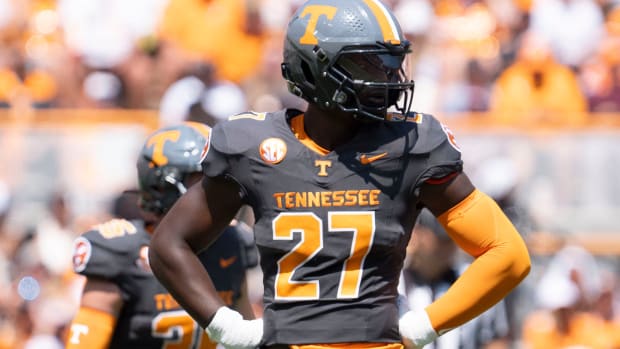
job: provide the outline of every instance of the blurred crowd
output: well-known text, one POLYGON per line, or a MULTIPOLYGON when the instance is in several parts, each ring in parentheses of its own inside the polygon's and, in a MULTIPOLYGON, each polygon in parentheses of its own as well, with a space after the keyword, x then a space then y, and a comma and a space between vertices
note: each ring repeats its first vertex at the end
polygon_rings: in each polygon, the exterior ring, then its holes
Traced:
MULTIPOLYGON (((110 108, 158 110, 161 124, 172 124, 186 119, 213 124, 232 114, 248 110, 271 111, 286 107, 301 107, 302 101, 288 93, 280 72, 284 28, 300 0, 0 0, 0 107, 19 110, 43 108, 110 108)), ((620 0, 384 0, 393 9, 414 47, 407 66, 408 75, 417 82, 413 108, 447 118, 459 116, 461 112, 487 112, 499 122, 514 124, 537 122, 579 124, 595 113, 620 112, 620 0)), ((467 329, 477 332, 478 348, 620 348, 620 262, 618 256, 606 260, 563 241, 552 240, 549 254, 534 255, 532 274, 503 305, 505 310, 495 310, 487 325, 467 329)), ((71 271, 71 241, 94 221, 85 221, 71 210, 66 193, 60 190, 49 198, 43 218, 31 223, 25 231, 15 231, 6 223, 14 198, 11 188, 0 182, 0 348, 60 349, 70 320, 76 308, 83 280, 71 271)), ((498 189, 487 188, 524 235, 536 231, 536 223, 510 199, 510 188, 498 189)), ((424 256, 415 255, 448 242, 438 233, 424 235, 410 250, 411 272, 419 275, 424 256)), ((435 288, 449 270, 456 274, 464 263, 449 246, 444 248, 446 265, 435 264, 437 275, 424 275, 424 281, 435 288)), ((118 210, 127 210, 126 203, 114 200, 98 220, 119 215, 118 210)), ((255 302, 260 302, 261 286, 258 274, 251 290, 255 302)))
MULTIPOLYGON (((280 75, 281 49, 286 22, 300 0, 90 0, 0 0, 0 106, 27 105, 36 108, 143 108, 160 110, 165 123, 190 117, 212 120, 242 110, 270 111, 285 106, 295 107, 300 102, 288 95, 280 75)), ((471 111, 491 111, 502 122, 530 122, 534 120, 583 123, 586 112, 620 112, 620 1, 613 0, 386 0, 387 4, 393 8, 413 46, 408 72, 417 84, 414 106, 417 110, 443 115, 471 111)))

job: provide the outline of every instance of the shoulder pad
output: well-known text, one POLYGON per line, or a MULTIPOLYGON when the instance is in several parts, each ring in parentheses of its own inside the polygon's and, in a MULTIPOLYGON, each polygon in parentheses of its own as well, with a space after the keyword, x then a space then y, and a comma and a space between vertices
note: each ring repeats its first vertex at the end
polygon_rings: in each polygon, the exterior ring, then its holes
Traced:
POLYGON ((75 272, 88 276, 96 276, 108 279, 111 279, 119 275, 130 263, 132 266, 135 261, 133 257, 138 254, 141 246, 148 244, 148 238, 141 225, 136 223, 121 219, 114 219, 107 222, 94 226, 90 231, 86 232, 74 240, 73 253, 73 267, 75 272))
MULTIPOLYGON (((225 176, 233 179, 243 187, 243 179, 247 177, 247 167, 233 166, 235 159, 243 158, 251 150, 257 151, 262 141, 266 138, 271 137, 277 130, 278 120, 280 125, 284 124, 284 111, 273 113, 249 113, 239 114, 231 117, 227 120, 219 123, 212 129, 210 140, 210 144, 206 145, 207 150, 203 156, 202 165, 204 173, 206 177, 212 177, 225 176)), ((242 188, 243 196, 246 189, 242 188)))
POLYGON ((460 152, 460 148, 456 145, 453 134, 449 129, 430 114, 416 113, 417 117, 415 118, 417 125, 417 140, 414 146, 409 152, 413 154, 422 154, 429 153, 434 149, 447 142, 457 151, 460 152))
POLYGON ((449 129, 430 114, 420 114, 421 115, 415 131, 417 137, 414 145, 410 150, 410 154, 417 155, 423 155, 425 159, 424 164, 425 167, 417 180, 416 187, 422 183, 432 179, 441 179, 453 173, 461 172, 463 164, 461 157, 461 151, 455 141, 454 135, 449 129))
POLYGON ((236 154, 245 152, 251 147, 255 145, 256 140, 264 131, 272 129, 272 123, 273 113, 264 113, 248 112, 231 116, 226 120, 215 125, 211 134, 211 146, 221 153, 228 154, 236 154))

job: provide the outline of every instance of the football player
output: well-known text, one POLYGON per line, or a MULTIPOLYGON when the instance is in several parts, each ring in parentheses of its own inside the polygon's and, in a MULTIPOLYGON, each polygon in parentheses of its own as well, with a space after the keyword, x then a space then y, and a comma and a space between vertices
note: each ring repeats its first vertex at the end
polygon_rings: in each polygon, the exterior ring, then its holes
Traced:
POLYGON ((246 113, 232 116, 214 127, 204 160, 205 180, 191 188, 172 208, 154 232, 149 257, 155 275, 209 334, 226 347, 239 348, 286 346, 293 348, 402 348, 403 344, 420 347, 478 315, 506 296, 529 272, 530 258, 521 236, 492 199, 474 187, 463 170, 461 152, 451 132, 431 115, 409 111, 415 82, 406 78, 402 64, 411 49, 391 11, 378 0, 311 0, 300 6, 290 21, 286 33, 282 71, 291 92, 309 102, 305 111, 287 110, 271 113, 246 113), (221 302, 208 274, 193 253, 211 244, 242 204, 250 204, 256 216, 254 232, 264 278, 264 303, 263 326, 259 328, 221 302), (397 285, 412 227, 422 207, 428 208, 439 220, 453 240, 476 259, 445 294, 424 309, 399 315, 397 285))
MULTIPOLYGON (((139 206, 144 212, 144 219, 138 220, 114 219, 96 226, 75 240, 73 260, 75 272, 86 276, 80 307, 72 322, 66 344, 69 349, 80 348, 96 349, 111 348, 125 349, 146 348, 173 348, 186 349, 213 348, 214 344, 190 316, 182 309, 174 298, 157 280, 152 273, 147 258, 151 233, 161 218, 192 183, 199 181, 202 176, 201 156, 209 137, 210 128, 203 124, 187 122, 183 124, 158 129, 148 137, 138 157, 137 166, 139 185, 139 206)), ((222 227, 223 233, 207 252, 196 251, 201 268, 207 268, 220 302, 236 309, 247 319, 253 319, 245 282, 245 269, 258 262, 245 235, 251 234, 246 225, 234 222, 222 227)))

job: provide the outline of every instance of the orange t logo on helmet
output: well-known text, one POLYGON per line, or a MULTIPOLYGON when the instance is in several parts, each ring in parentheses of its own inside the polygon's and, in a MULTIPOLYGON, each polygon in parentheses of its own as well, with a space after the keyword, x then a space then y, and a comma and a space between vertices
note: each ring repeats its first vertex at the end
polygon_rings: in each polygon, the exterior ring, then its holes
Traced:
POLYGON ((153 161, 149 165, 151 168, 156 165, 161 166, 168 164, 168 158, 164 154, 164 144, 168 141, 172 141, 176 142, 179 138, 181 134, 179 130, 170 130, 153 135, 147 142, 147 146, 153 146, 153 151, 151 159, 153 161))
POLYGON ((317 24, 318 20, 321 15, 325 15, 329 20, 332 20, 337 11, 336 7, 324 5, 309 5, 304 8, 302 13, 301 13, 300 17, 305 17, 308 15, 310 16, 306 30, 304 34, 299 41, 301 44, 314 45, 318 43, 318 41, 314 34, 317 24))
MULTIPOLYGON (((399 44, 401 40, 396 25, 389 12, 382 3, 375 0, 363 0, 363 1, 374 17, 383 35, 385 42, 389 42, 393 44, 399 44)), ((329 21, 333 19, 337 11, 337 7, 326 5, 308 5, 301 12, 300 17, 310 16, 304 35, 299 40, 299 44, 314 45, 318 44, 318 40, 314 34, 319 19, 321 15, 325 15, 329 21)))

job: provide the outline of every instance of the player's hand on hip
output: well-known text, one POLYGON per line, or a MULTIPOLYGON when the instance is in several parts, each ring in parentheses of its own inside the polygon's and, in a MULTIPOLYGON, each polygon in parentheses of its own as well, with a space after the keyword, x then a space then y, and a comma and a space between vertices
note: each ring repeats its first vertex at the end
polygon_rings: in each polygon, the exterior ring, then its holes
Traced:
POLYGON ((413 311, 409 310, 400 317, 399 322, 399 331, 403 340, 403 343, 406 349, 421 349, 427 344, 433 342, 438 336, 431 323, 426 311, 413 311))
POLYGON ((263 323, 262 319, 248 320, 244 320, 241 314, 227 307, 222 307, 218 309, 211 322, 205 329, 211 340, 219 343, 227 349, 252 349, 256 348, 262 339, 263 331, 263 323))

